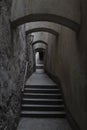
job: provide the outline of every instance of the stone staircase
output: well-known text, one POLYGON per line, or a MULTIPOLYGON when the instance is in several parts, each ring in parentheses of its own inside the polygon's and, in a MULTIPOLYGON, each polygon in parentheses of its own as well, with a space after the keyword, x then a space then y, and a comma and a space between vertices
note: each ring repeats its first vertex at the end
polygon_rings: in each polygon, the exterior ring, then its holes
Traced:
POLYGON ((51 117, 62 118, 66 117, 65 107, 64 106, 64 102, 62 96, 62 94, 60 88, 56 85, 25 85, 25 88, 23 94, 22 100, 21 113, 21 117, 51 117))

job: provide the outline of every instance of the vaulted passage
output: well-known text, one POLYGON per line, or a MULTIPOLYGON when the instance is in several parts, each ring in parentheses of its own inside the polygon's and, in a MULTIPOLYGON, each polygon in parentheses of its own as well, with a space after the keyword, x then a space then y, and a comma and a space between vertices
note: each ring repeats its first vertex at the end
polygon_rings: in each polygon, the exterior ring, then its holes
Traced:
POLYGON ((87 0, 0 0, 0 130, 50 130, 86 130, 87 128, 87 64, 87 7, 87 0))

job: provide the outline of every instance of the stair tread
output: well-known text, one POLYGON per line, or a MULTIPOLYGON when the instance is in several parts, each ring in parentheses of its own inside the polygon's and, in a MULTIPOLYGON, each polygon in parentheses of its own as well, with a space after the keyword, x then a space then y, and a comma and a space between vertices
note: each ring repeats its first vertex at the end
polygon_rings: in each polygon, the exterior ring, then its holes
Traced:
POLYGON ((61 117, 65 117, 66 115, 64 103, 64 99, 63 101, 61 90, 59 86, 55 84, 56 85, 25 85, 25 88, 23 94, 22 103, 21 108, 22 108, 21 112, 21 116, 24 117, 59 117, 57 118, 61 117))
POLYGON ((45 95, 43 96, 49 95, 54 96, 57 95, 55 96, 63 95, 61 93, 59 94, 53 93, 55 94, 51 93, 29 93, 27 92, 22 95, 39 95, 37 96, 41 95, 45 95))
POLYGON ((66 114, 66 112, 64 111, 21 111, 21 114, 66 114))
POLYGON ((43 86, 48 86, 48 87, 52 86, 57 87, 59 85, 55 84, 51 84, 49 85, 50 84, 46 85, 41 84, 43 85, 24 85, 27 86, 31 86, 29 87, 36 86, 34 87, 40 86, 45 87, 43 86))
POLYGON ((48 89, 44 88, 39 89, 41 88, 25 88, 25 90, 44 90, 48 91, 46 90, 50 91, 48 90, 53 91, 60 91, 60 89, 54 89, 48 88, 50 89, 46 88, 48 89))
POLYGON ((52 108, 57 107, 64 107, 64 105, 36 105, 32 104, 34 105, 28 104, 22 104, 22 107, 54 107, 52 108))
POLYGON ((32 98, 23 98, 23 100, 34 101, 63 101, 63 99, 38 99, 34 98, 36 99, 32 98))

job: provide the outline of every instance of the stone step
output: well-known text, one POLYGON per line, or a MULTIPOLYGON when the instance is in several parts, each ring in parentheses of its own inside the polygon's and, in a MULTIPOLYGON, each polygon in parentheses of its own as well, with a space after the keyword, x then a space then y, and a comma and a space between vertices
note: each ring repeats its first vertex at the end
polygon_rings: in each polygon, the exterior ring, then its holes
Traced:
POLYGON ((21 110, 22 110, 21 112, 21 116, 24 117, 56 117, 61 118, 59 117, 64 118, 66 115, 65 110, 64 103, 61 92, 61 90, 56 84, 54 85, 25 85, 24 93, 23 94, 21 110))
POLYGON ((41 104, 45 105, 49 104, 49 105, 53 104, 51 105, 56 105, 63 104, 63 100, 61 99, 32 99, 34 98, 31 99, 27 98, 23 98, 22 103, 25 104, 23 103, 28 104, 39 104, 43 105, 41 104))
POLYGON ((65 109, 64 105, 37 105, 31 104, 33 105, 26 104, 22 104, 22 111, 64 111, 65 109))
POLYGON ((54 94, 59 93, 62 91, 59 89, 37 89, 31 88, 33 89, 29 88, 25 88, 24 92, 35 93, 56 93, 54 94))
POLYGON ((25 88, 37 88, 40 89, 38 88, 45 89, 56 89, 61 88, 59 86, 55 84, 56 85, 25 85, 25 88))
POLYGON ((23 96, 25 98, 39 98, 52 99, 58 99, 62 98, 62 94, 52 94, 46 93, 48 94, 38 93, 24 93, 23 96))
POLYGON ((21 117, 46 117, 50 118, 48 117, 57 118, 62 118, 66 117, 66 113, 64 111, 60 112, 52 111, 22 111, 21 113, 21 117))

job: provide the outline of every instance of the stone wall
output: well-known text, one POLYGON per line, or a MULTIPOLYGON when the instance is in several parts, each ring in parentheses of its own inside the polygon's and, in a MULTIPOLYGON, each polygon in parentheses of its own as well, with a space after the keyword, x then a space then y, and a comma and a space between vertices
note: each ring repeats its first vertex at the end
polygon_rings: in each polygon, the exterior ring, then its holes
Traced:
POLYGON ((7 1, 3 0, 1 1, 0 2, 0 130, 13 130, 16 128, 19 117, 20 108, 21 94, 21 88, 23 84, 24 71, 25 67, 26 58, 25 51, 26 45, 25 43, 24 26, 21 26, 13 30, 11 27, 10 22, 10 6, 8 6, 12 3, 8 3, 11 1, 7 1))
POLYGON ((26 36, 26 45, 27 43, 26 50, 27 58, 28 66, 27 77, 28 79, 35 70, 35 55, 32 44, 31 39, 31 35, 29 34, 27 35, 26 36))

